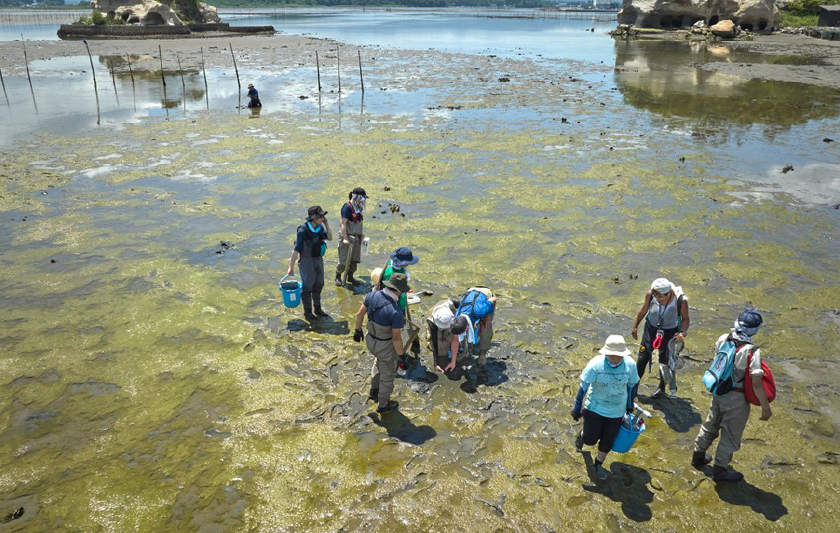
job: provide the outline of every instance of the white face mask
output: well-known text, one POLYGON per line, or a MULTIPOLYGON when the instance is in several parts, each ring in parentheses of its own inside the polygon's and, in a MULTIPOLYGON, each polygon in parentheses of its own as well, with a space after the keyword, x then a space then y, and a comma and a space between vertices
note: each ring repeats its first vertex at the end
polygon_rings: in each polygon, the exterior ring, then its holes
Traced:
POLYGON ((357 194, 353 194, 351 200, 351 204, 354 210, 358 215, 364 212, 366 205, 366 197, 362 195, 357 194))

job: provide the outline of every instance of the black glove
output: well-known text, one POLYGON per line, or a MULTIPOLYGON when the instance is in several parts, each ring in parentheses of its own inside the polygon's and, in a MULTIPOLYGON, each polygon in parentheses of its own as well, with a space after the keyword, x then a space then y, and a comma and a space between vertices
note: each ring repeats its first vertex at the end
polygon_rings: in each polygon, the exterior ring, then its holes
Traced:
POLYGON ((573 409, 572 409, 570 415, 571 413, 571 416, 574 421, 578 421, 582 416, 582 414, 580 411, 576 411, 573 409))
POLYGON ((358 343, 363 339, 364 335, 362 329, 355 329, 353 336, 353 340, 358 343))
POLYGON ((419 356, 421 349, 421 347, 420 342, 418 338, 415 338, 411 346, 411 351, 416 355, 414 356, 419 356))

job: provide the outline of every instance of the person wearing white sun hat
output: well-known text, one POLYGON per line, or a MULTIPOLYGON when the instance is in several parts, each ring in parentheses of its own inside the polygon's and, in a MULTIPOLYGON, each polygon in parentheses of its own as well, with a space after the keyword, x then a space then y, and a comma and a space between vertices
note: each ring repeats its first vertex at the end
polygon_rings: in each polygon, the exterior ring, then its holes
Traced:
POLYGON ((583 430, 576 436, 575 446, 579 451, 586 445, 599 445, 595 465, 596 473, 601 480, 607 479, 609 473, 602 467, 606 456, 611 450, 625 414, 632 411, 636 385, 640 380, 631 352, 627 347, 623 335, 610 335, 606 340, 598 355, 591 359, 580 375, 581 383, 571 413, 572 418, 576 421, 584 417, 583 430))

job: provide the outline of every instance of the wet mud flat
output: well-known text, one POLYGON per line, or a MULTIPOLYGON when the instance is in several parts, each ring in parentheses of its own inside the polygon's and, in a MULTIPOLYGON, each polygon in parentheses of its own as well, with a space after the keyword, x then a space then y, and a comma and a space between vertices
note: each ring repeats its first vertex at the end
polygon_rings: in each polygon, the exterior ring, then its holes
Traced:
MULTIPOLYGON (((98 530, 189 531, 709 531, 731 522, 751 531, 834 531, 833 509, 837 506, 840 409, 836 348, 840 343, 837 194, 829 181, 812 182, 822 190, 816 201, 793 186, 809 166, 836 161, 837 143, 804 142, 833 135, 832 94, 822 95, 830 111, 785 118, 768 133, 761 126, 702 122, 689 113, 660 113, 657 92, 639 78, 613 78, 616 66, 423 52, 386 51, 371 70, 371 84, 385 94, 425 94, 424 105, 401 113, 265 112, 257 121, 235 114, 196 112, 178 120, 152 119, 69 137, 48 133, 4 151, 0 160, 1 329, 0 454, 6 458, 0 481, 0 531, 98 530), (361 184, 370 194, 366 232, 373 242, 361 270, 381 265, 395 247, 408 244, 421 259, 411 270, 414 289, 434 292, 412 312, 421 318, 432 303, 476 283, 490 286, 500 297, 487 379, 417 372, 395 383, 401 412, 378 416, 366 399, 371 356, 351 340, 352 318, 363 296, 329 285, 323 298, 330 317, 310 326, 283 307, 276 284, 288 264, 294 230, 308 205, 321 204, 334 216, 348 190, 361 184), (572 440, 579 427, 568 416, 580 371, 610 332, 627 333, 650 280, 663 274, 685 287, 693 323, 677 400, 648 401, 657 381, 645 374, 642 403, 656 414, 632 452, 608 456, 609 481, 592 479, 591 454, 574 452, 572 440), (746 474, 746 483, 719 488, 689 465, 691 444, 710 401, 700 381, 715 339, 747 303, 762 309, 767 324, 758 339, 781 389, 768 424, 752 418, 734 466, 746 474), (782 174, 781 168, 794 157, 797 170, 782 174)), ((332 244, 325 265, 331 273, 338 255, 332 244)))

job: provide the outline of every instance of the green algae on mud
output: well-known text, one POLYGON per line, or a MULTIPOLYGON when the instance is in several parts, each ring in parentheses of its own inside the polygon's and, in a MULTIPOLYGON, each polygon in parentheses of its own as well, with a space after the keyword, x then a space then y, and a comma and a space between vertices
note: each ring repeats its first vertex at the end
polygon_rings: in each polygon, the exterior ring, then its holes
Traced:
MULTIPOLYGON (((599 109, 569 134, 561 124, 501 126, 486 115, 460 121, 390 117, 340 130, 333 114, 306 121, 282 114, 249 122, 245 117, 196 115, 190 121, 148 122, 70 139, 45 137, 24 152, 4 152, 2 174, 27 176, 3 182, 3 252, 0 288, 4 291, 0 454, 15 458, 0 474, 2 501, 36 493, 40 499, 29 527, 158 531, 227 530, 534 531, 573 527, 583 530, 708 530, 725 520, 755 530, 780 531, 806 522, 813 531, 831 531, 837 466, 819 461, 821 454, 838 453, 837 363, 831 360, 840 323, 825 318, 840 296, 832 231, 838 223, 823 211, 772 200, 744 205, 744 188, 706 163, 711 149, 653 131, 637 146, 634 132, 608 132, 599 109), (334 221, 347 192, 360 184, 371 194, 366 229, 373 242, 362 268, 377 266, 399 245, 408 244, 422 259, 411 271, 415 286, 436 293, 419 307, 480 282, 501 295, 489 381, 474 393, 442 375, 435 383, 397 380, 402 413, 379 418, 365 401, 371 357, 350 339, 352 315, 362 298, 331 286, 324 293, 331 319, 307 328, 296 311, 282 310, 276 282, 287 266, 293 231, 309 204, 322 204, 334 221), (692 311, 688 367, 680 377, 680 401, 653 404, 656 415, 636 449, 608 460, 614 478, 605 485, 590 482, 583 457, 570 446, 576 427, 566 417, 580 370, 609 332, 627 332, 650 280, 664 274, 686 288, 692 311), (748 475, 741 499, 713 486, 687 463, 691 442, 709 400, 698 380, 714 340, 747 302, 759 306, 768 320, 760 342, 782 388, 770 423, 750 422, 737 466, 748 475), (824 494, 824 510, 813 506, 813 492, 824 494)), ((330 247, 326 270, 336 263, 330 247)))

